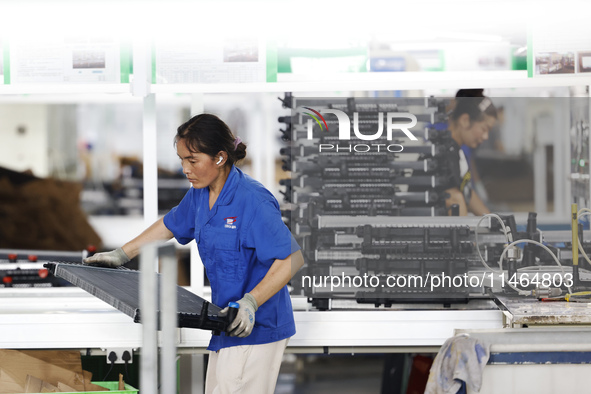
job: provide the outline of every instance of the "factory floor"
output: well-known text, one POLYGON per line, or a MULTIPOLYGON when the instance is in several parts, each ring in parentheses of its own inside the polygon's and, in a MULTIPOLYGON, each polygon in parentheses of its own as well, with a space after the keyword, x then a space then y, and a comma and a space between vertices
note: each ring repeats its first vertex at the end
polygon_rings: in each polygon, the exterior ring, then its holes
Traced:
POLYGON ((396 354, 338 354, 324 355, 286 354, 282 363, 275 392, 275 394, 373 394, 423 393, 431 361, 430 357, 396 354), (424 365, 421 372, 421 363, 424 365))
POLYGON ((384 358, 379 356, 323 355, 297 355, 289 354, 285 356, 281 368, 275 394, 323 394, 336 393, 343 394, 366 393, 381 393, 382 374, 384 367, 384 358))

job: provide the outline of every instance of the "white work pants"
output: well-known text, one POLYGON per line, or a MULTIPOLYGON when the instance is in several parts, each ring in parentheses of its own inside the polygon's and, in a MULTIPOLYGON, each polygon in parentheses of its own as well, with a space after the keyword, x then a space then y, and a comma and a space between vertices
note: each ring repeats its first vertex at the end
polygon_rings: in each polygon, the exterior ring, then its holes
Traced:
POLYGON ((216 352, 209 352, 209 359, 206 377, 205 394, 273 394, 275 389, 283 354, 289 339, 284 339, 273 343, 258 345, 246 345, 223 348, 216 352))

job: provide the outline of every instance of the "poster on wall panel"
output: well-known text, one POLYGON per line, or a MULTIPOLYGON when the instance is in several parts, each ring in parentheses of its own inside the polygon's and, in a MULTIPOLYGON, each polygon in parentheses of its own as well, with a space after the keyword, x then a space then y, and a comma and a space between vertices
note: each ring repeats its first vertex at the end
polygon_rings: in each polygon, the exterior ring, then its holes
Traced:
POLYGON ((576 76, 591 77, 591 26, 587 24, 580 24, 574 23, 569 30, 540 28, 536 28, 530 42, 531 57, 529 71, 529 77, 576 76))
POLYGON ((97 37, 68 37, 57 39, 49 39, 37 38, 33 40, 11 40, 10 47, 10 56, 11 84, 62 83, 119 83, 121 79, 120 54, 120 46, 118 40, 113 38, 97 37))
POLYGON ((173 42, 161 40, 156 41, 154 45, 153 71, 153 83, 160 84, 177 84, 192 83, 207 84, 230 83, 246 83, 267 82, 267 58, 265 41, 255 37, 242 37, 240 38, 221 38, 198 42, 173 42))

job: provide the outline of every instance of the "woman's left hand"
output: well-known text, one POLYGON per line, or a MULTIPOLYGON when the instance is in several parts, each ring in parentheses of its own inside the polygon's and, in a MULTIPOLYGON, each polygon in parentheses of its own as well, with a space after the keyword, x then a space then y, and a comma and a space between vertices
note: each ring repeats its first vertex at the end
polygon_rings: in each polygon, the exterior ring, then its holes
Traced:
MULTIPOLYGON (((255 313, 258 308, 257 301, 250 293, 246 293, 241 300, 237 301, 240 306, 236 317, 229 327, 228 330, 230 336, 246 337, 252 333, 255 321, 255 313)), ((228 309, 226 308, 221 313, 228 309)))

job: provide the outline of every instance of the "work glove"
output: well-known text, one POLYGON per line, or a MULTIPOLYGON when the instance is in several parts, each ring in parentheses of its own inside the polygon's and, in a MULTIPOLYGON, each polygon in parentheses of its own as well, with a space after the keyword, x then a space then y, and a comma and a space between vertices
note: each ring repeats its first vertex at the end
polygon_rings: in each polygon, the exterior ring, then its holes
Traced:
MULTIPOLYGON (((250 293, 246 293, 241 300, 237 301, 240 306, 236 317, 228 328, 229 335, 244 338, 251 334, 255 321, 255 312, 257 311, 258 307, 256 300, 250 293)), ((225 316, 228 311, 228 306, 218 313, 221 316, 225 316)))
POLYGON ((99 253, 93 255, 93 256, 85 258, 83 262, 88 265, 108 267, 112 268, 116 268, 130 261, 129 257, 125 253, 121 248, 112 251, 99 253))

